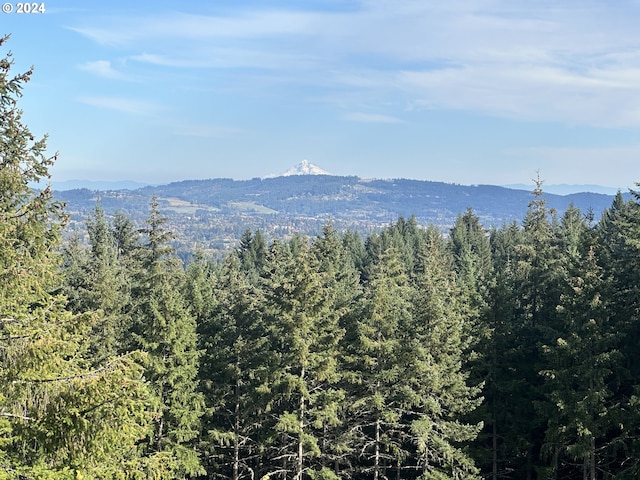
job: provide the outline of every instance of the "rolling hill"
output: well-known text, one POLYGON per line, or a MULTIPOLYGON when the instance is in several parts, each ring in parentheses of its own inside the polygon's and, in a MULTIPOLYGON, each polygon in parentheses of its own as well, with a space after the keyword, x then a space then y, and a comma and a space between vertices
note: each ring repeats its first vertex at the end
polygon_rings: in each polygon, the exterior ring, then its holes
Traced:
MULTIPOLYGON (((179 235, 179 248, 192 250, 196 246, 206 250, 223 251, 233 245, 246 229, 261 229, 268 237, 289 235, 295 232, 310 235, 318 234, 325 223, 330 219, 339 230, 351 229, 366 233, 376 230, 399 218, 414 216, 421 225, 433 224, 446 232, 458 215, 471 207, 487 228, 522 219, 532 198, 530 191, 487 185, 472 186, 408 179, 371 179, 326 175, 292 175, 261 179, 241 180, 224 179, 190 180, 129 190, 98 190, 80 189, 55 192, 56 197, 67 203, 67 211, 71 214, 70 232, 83 232, 84 219, 93 211, 97 200, 109 215, 121 210, 140 223, 147 217, 149 200, 155 195, 169 220, 170 227, 179 235)), ((544 194, 549 207, 562 214, 571 203, 585 212, 592 211, 596 219, 612 202, 614 196, 587 192, 568 195, 544 194)))

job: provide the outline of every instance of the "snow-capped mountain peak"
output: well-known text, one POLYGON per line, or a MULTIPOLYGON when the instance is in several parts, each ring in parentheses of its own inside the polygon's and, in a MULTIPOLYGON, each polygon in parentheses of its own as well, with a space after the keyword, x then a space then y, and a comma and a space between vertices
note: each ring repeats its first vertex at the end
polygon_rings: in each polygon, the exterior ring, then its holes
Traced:
POLYGON ((329 175, 329 172, 328 172, 313 164, 307 160, 302 160, 299 164, 295 165, 284 173, 283 176, 300 175, 329 175))
POLYGON ((326 171, 314 164, 307 160, 303 160, 298 164, 292 167, 282 174, 280 175, 270 175, 265 178, 272 178, 278 176, 310 175, 332 175, 326 171))

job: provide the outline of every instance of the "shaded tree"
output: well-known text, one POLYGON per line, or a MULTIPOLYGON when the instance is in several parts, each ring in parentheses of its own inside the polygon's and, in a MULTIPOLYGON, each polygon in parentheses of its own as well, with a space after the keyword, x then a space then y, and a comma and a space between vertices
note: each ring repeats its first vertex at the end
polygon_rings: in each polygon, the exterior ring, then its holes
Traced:
POLYGON ((150 420, 147 407, 150 397, 141 376, 143 355, 136 352, 112 358, 90 369, 86 337, 95 316, 91 311, 75 315, 67 309, 67 300, 62 294, 61 259, 57 252, 60 244, 60 231, 66 219, 61 204, 53 200, 49 186, 33 191, 29 184, 43 182, 49 178, 48 170, 56 158, 46 155, 46 137, 37 141, 22 120, 22 112, 16 107, 24 85, 31 77, 31 71, 12 77, 10 72, 12 63, 10 55, 0 61, 0 435, 0 467, 3 478, 69 478, 90 475, 94 478, 126 478, 142 461, 134 444, 147 433, 150 420))
POLYGON ((289 245, 276 241, 271 245, 264 270, 262 287, 265 297, 265 310, 266 320, 271 327, 270 335, 273 350, 276 354, 278 367, 273 386, 277 396, 274 400, 275 435, 272 445, 272 458, 280 463, 271 467, 284 478, 289 471, 298 480, 313 472, 309 467, 309 459, 321 456, 319 439, 325 426, 332 427, 339 423, 338 407, 345 394, 336 386, 339 379, 337 356, 337 348, 343 333, 338 323, 338 314, 331 310, 330 294, 323 287, 316 260, 310 253, 308 242, 295 237, 289 245))
POLYGON ((202 412, 202 396, 197 390, 197 377, 199 357, 195 318, 189 311, 182 295, 184 280, 184 272, 169 243, 173 235, 163 227, 167 219, 160 214, 157 200, 153 199, 145 233, 146 241, 137 252, 141 268, 137 273, 132 294, 134 324, 132 328, 134 344, 149 355, 145 368, 145 376, 159 404, 159 410, 154 419, 154 428, 146 446, 148 455, 157 462, 158 471, 170 476, 191 476, 204 473, 195 445, 199 431, 202 412))

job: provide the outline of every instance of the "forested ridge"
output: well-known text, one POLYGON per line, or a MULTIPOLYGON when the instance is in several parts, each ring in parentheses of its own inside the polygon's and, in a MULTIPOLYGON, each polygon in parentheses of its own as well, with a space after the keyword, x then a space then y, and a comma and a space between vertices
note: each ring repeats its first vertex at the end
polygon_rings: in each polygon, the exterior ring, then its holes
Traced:
MULTIPOLYGON (((396 179, 376 180, 326 175, 296 175, 284 177, 245 180, 217 179, 183 181, 131 190, 87 190, 54 191, 54 198, 65 202, 69 221, 64 233, 64 239, 76 234, 86 239, 86 220, 93 210, 98 199, 106 214, 113 215, 117 212, 124 212, 136 222, 142 223, 147 216, 149 201, 155 196, 162 212, 168 218, 167 225, 177 236, 173 244, 182 260, 190 259, 196 243, 207 254, 220 260, 235 246, 246 229, 261 230, 268 241, 289 236, 295 232, 312 237, 319 235, 329 219, 338 231, 352 230, 366 236, 387 226, 400 217, 409 218, 413 215, 420 225, 435 225, 445 233, 452 227, 458 214, 471 207, 486 228, 520 220, 526 214, 530 191, 487 185, 460 185, 421 180, 396 179)), ((555 195, 543 192, 547 205, 562 214, 572 205, 599 217, 611 204, 614 196, 586 192, 567 195, 555 195)), ((628 201, 630 194, 623 191, 623 198, 628 201)))
POLYGON ((260 230, 247 230, 236 248, 219 264, 200 252, 185 266, 171 248, 172 234, 156 201, 151 202, 147 221, 140 225, 124 214, 107 215, 98 204, 87 223, 89 246, 78 240, 60 241, 67 215, 48 189, 34 191, 29 184, 45 181, 56 156, 46 154, 46 139, 35 139, 22 120, 17 101, 32 72, 11 76, 11 56, 0 63, 0 479, 419 479, 635 479, 640 477, 640 337, 640 194, 627 201, 619 194, 600 220, 571 207, 560 217, 546 204, 538 181, 523 221, 486 230, 471 209, 461 214, 447 235, 405 217, 364 238, 354 232, 338 232, 329 222, 317 238, 298 236, 266 242, 260 230))

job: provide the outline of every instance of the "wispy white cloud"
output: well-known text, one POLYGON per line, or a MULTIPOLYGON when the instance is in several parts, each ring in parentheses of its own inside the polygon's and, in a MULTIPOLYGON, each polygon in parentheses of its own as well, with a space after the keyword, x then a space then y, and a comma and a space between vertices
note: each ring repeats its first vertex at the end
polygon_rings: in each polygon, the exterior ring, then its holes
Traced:
POLYGON ((107 60, 99 60, 97 61, 90 61, 79 65, 79 69, 97 76, 110 79, 119 80, 123 80, 127 78, 123 73, 113 68, 111 62, 107 60))
POLYGON ((160 66, 180 68, 246 68, 279 69, 296 63, 300 65, 308 62, 300 55, 290 55, 274 52, 266 52, 254 49, 219 47, 195 47, 187 51, 164 53, 147 53, 132 55, 130 59, 139 62, 160 66))
MULTIPOLYGON (((314 88, 314 95, 330 98, 338 91, 342 109, 359 110, 363 95, 371 100, 365 107, 373 110, 383 104, 412 105, 424 108, 454 109, 525 120, 538 120, 611 127, 640 125, 640 32, 637 28, 640 5, 626 2, 623 10, 604 2, 578 0, 529 2, 524 0, 451 0, 447 2, 417 2, 413 0, 361 0, 359 9, 340 12, 239 8, 224 15, 198 15, 172 12, 151 16, 111 17, 71 29, 96 42, 129 50, 129 57, 140 63, 173 68, 253 68, 274 70, 282 81, 314 88)), ((85 64, 87 71, 104 76, 117 74, 109 62, 85 64)), ((240 82, 253 90, 273 87, 276 76, 267 84, 244 74, 240 82)), ((349 118, 355 121, 386 121, 382 118, 349 118)))
POLYGON ((364 113, 358 112, 353 112, 355 113, 350 113, 344 116, 345 119, 350 121, 366 123, 403 123, 400 119, 392 116, 381 114, 364 113))
POLYGON ((118 111, 129 114, 142 115, 153 115, 163 111, 162 107, 154 103, 141 100, 117 97, 97 96, 81 96, 76 99, 81 103, 95 107, 118 111))
POLYGON ((577 73, 564 68, 553 68, 541 65, 513 66, 495 66, 476 65, 459 68, 452 68, 433 71, 410 71, 398 73, 398 82, 411 91, 415 100, 425 108, 470 110, 517 119, 565 122, 571 124, 581 124, 610 127, 640 126, 640 70, 617 71, 612 69, 587 71, 577 73))
POLYGON ((174 12, 153 16, 146 15, 138 17, 133 16, 108 18, 103 21, 104 25, 72 26, 66 27, 100 44, 113 45, 125 45, 134 42, 154 40, 195 39, 201 40, 227 38, 259 38, 276 35, 305 35, 311 31, 317 15, 312 13, 269 10, 244 12, 231 16, 218 16, 190 14, 174 12))

